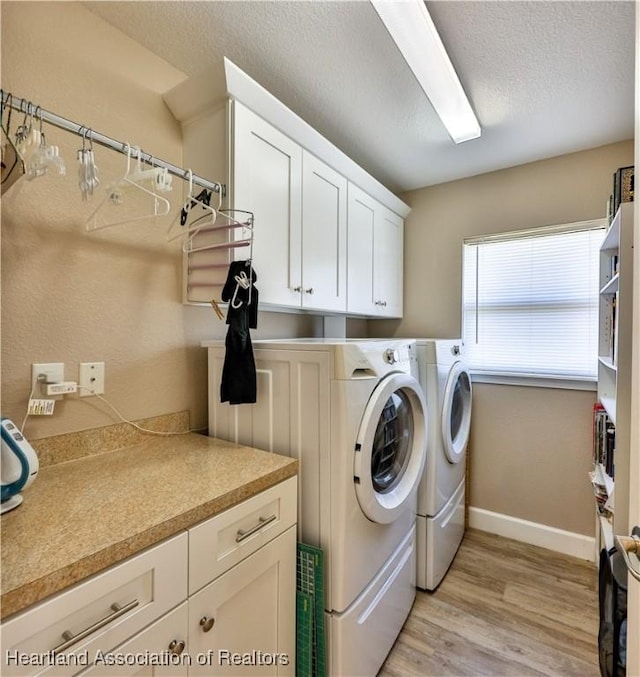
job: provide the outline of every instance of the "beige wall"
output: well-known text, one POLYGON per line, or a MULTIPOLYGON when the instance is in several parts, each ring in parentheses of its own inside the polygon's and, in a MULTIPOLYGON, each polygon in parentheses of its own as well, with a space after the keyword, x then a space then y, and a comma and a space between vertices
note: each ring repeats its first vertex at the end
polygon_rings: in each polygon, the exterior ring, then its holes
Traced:
MULTIPOLYGON (((226 328, 209 308, 182 306, 180 243, 166 244, 165 232, 170 219, 142 222, 87 234, 84 223, 104 193, 103 187, 124 173, 125 156, 103 148, 95 148, 102 183, 97 195, 84 204, 78 188, 76 152, 81 145, 81 138, 45 125, 47 141, 58 145, 68 168, 66 177, 48 176, 31 181, 21 180, 2 199, 2 414, 19 421, 25 416, 32 362, 65 362, 67 379, 76 380, 80 361, 106 362, 106 396, 126 417, 135 419, 187 409, 191 410, 193 426, 207 425, 206 351, 198 346, 203 339, 223 338, 226 328)), ((184 76, 77 3, 45 3, 2 2, 2 88, 58 114, 120 140, 127 141, 167 161, 182 165, 181 130, 160 97, 184 76)), ((25 433, 36 438, 109 424, 117 419, 97 398, 69 396, 57 404, 54 416, 29 419, 25 433)), ((297 336, 313 333, 314 319, 291 314, 261 313, 255 337, 297 336)), ((182 182, 174 178, 171 219, 183 201, 182 182)), ((22 119, 13 113, 12 126, 22 119)))
MULTIPOLYGON (((402 321, 370 321, 368 331, 370 336, 408 336, 459 337, 461 333, 461 271, 463 239, 472 236, 603 217, 615 169, 633 163, 633 141, 629 141, 410 192, 401 197, 413 208, 405 227, 405 314, 402 321)), ((470 505, 575 532, 592 535, 594 531, 593 500, 587 475, 590 465, 591 443, 591 411, 596 392, 476 384, 474 388, 474 410, 472 423, 470 505)))

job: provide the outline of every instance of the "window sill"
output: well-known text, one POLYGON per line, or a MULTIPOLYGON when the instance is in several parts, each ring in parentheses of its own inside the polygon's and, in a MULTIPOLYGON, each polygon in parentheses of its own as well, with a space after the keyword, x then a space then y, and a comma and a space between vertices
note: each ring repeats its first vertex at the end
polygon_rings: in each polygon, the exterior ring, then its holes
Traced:
POLYGON ((524 374, 513 373, 509 374, 496 372, 478 371, 471 370, 471 377, 472 383, 496 384, 502 385, 523 386, 543 388, 553 388, 571 390, 597 391, 597 378, 593 377, 577 377, 546 375, 524 374))

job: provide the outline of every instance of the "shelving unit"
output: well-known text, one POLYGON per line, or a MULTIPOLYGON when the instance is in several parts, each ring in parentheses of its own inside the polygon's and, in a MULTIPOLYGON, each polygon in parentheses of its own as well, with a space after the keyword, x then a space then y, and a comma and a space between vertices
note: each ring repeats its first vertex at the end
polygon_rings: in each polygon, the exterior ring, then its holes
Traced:
POLYGON ((633 202, 621 204, 606 234, 600 250, 599 338, 598 347, 598 400, 607 416, 605 425, 613 428, 614 440, 605 456, 611 455, 606 467, 601 463, 597 448, 597 432, 594 428, 594 467, 591 477, 597 497, 598 547, 613 547, 613 533, 628 533, 628 486, 630 443, 631 401, 631 363, 633 272, 633 202), (619 482, 615 481, 619 476, 626 480, 619 482), (606 494, 606 503, 601 499, 606 494))

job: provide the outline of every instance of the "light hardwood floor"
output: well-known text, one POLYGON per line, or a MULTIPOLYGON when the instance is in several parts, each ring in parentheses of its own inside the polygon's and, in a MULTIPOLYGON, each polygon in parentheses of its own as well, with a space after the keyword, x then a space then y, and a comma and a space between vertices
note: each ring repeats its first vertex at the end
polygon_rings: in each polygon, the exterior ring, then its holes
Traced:
POLYGON ((441 677, 460 676, 523 677, 531 675, 546 675, 590 677, 599 675, 597 648, 598 605, 597 594, 597 568, 591 563, 476 530, 468 530, 453 565, 437 590, 431 593, 419 591, 411 613, 400 635, 380 672, 378 677, 441 677))

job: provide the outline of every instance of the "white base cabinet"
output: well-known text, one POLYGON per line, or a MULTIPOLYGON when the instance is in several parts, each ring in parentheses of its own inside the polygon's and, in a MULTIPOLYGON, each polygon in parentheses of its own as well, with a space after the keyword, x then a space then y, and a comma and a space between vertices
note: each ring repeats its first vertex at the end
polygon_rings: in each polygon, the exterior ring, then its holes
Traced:
POLYGON ((292 527, 208 585, 189 599, 189 633, 191 653, 203 659, 191 665, 190 674, 211 677, 218 675, 241 675, 262 676, 293 675, 295 671, 295 649, 292 642, 295 635, 295 586, 290 583, 295 577, 296 528, 292 527))
POLYGON ((294 675, 295 669, 296 613, 296 545, 297 477, 293 477, 175 536, 96 575, 55 596, 5 620, 1 625, 2 643, 1 675, 111 675, 119 677, 145 675, 178 677, 182 675, 294 675))
MULTIPOLYGON (((65 675, 74 674, 93 664, 97 656, 112 651, 185 600, 187 595, 187 533, 182 533, 94 576, 53 597, 11 617, 2 623, 2 651, 0 675, 65 675)), ((184 627, 176 627, 176 639, 184 638, 184 627)))

